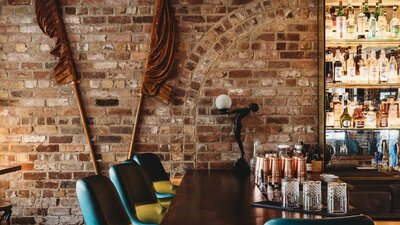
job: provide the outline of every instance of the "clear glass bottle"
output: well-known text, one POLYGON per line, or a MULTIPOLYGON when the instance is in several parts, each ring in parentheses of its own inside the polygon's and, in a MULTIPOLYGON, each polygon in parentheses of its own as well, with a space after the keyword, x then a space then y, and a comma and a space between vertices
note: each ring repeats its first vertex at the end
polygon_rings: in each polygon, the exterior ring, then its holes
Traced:
POLYGON ((371 106, 370 105, 369 110, 367 113, 365 123, 365 127, 370 128, 376 128, 377 123, 376 120, 376 111, 375 113, 374 108, 375 107, 371 106))
POLYGON ((384 83, 388 82, 388 76, 389 66, 389 62, 387 58, 386 59, 386 54, 384 49, 382 49, 380 53, 380 56, 378 61, 379 69, 379 81, 380 83, 384 83))
POLYGON ((376 39, 377 35, 377 20, 376 20, 374 12, 373 11, 369 20, 369 28, 370 26, 369 32, 370 30, 369 35, 369 39, 376 39))
POLYGON ((394 37, 398 37, 399 35, 400 30, 400 26, 398 17, 397 12, 397 6, 394 6, 393 9, 393 17, 390 22, 390 28, 391 36, 394 37))
POLYGON ((352 51, 350 49, 349 53, 349 57, 346 64, 347 68, 347 74, 348 82, 350 83, 354 83, 356 79, 356 66, 354 60, 354 55, 352 51))
POLYGON ((397 83, 398 81, 398 64, 396 59, 395 58, 394 50, 391 51, 391 56, 389 62, 389 77, 388 79, 389 83, 397 83))
POLYGON ((325 33, 326 37, 332 37, 333 31, 333 22, 332 17, 330 13, 330 7, 331 6, 327 5, 325 11, 325 33))
POLYGON ((351 126, 351 124, 352 118, 348 112, 347 103, 347 101, 345 101, 344 106, 344 110, 341 116, 340 117, 340 122, 341 128, 350 128, 351 126))
POLYGON ((345 38, 346 26, 346 18, 343 5, 343 0, 339 0, 339 5, 338 14, 336 18, 336 31, 337 37, 338 39, 342 39, 345 38))
POLYGON ((365 14, 364 15, 362 8, 360 12, 357 16, 357 25, 358 39, 362 39, 365 38, 366 26, 367 22, 367 18, 365 14))
POLYGON ((388 22, 386 18, 386 12, 382 11, 381 15, 378 18, 378 23, 377 21, 378 27, 378 36, 381 38, 386 38, 389 25, 388 26, 388 22))
POLYGON ((361 58, 359 61, 359 82, 362 83, 368 83, 369 81, 369 66, 366 53, 364 49, 363 51, 362 49, 361 58))
POLYGON ((378 84, 379 82, 379 64, 377 59, 376 58, 376 52, 373 50, 371 50, 370 55, 371 57, 369 61, 369 83, 374 84, 378 84))
POLYGON ((261 143, 259 139, 255 139, 253 145, 253 154, 251 158, 250 159, 250 163, 249 161, 251 171, 255 172, 255 165, 257 157, 259 153, 259 151, 261 148, 261 143))
POLYGON ((334 61, 334 82, 337 83, 341 83, 343 78, 343 66, 342 62, 340 49, 336 49, 336 51, 334 61))
POLYGON ((354 10, 352 7, 349 11, 348 18, 346 23, 347 29, 347 38, 351 39, 355 39, 356 37, 356 33, 357 29, 355 17, 354 10))

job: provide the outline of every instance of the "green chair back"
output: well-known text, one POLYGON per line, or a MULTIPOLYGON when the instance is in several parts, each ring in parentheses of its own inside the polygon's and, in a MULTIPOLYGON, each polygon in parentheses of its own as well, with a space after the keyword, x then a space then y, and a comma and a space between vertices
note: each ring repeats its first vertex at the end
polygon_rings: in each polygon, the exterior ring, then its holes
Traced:
POLYGON ((374 225, 374 224, 373 220, 369 217, 364 215, 354 215, 356 216, 336 217, 332 218, 314 219, 282 219, 284 218, 273 219, 268 221, 263 225, 374 225))
POLYGON ((127 214, 115 188, 111 182, 106 176, 96 175, 83 178, 77 181, 76 190, 78 199, 83 216, 86 225, 130 225, 132 224, 127 214))
POLYGON ((152 185, 141 167, 135 161, 126 161, 126 162, 112 166, 109 171, 110 177, 111 180, 114 184, 131 221, 135 224, 141 223, 148 224, 160 224, 165 212, 165 210, 160 204, 157 199, 152 185))
POLYGON ((170 199, 168 200, 162 200, 167 202, 166 205, 169 205, 170 200, 174 195, 176 191, 176 187, 172 183, 169 178, 169 176, 166 172, 158 156, 152 153, 142 153, 140 154, 134 154, 133 158, 143 169, 150 180, 153 184, 156 194, 157 198, 162 199, 170 199))

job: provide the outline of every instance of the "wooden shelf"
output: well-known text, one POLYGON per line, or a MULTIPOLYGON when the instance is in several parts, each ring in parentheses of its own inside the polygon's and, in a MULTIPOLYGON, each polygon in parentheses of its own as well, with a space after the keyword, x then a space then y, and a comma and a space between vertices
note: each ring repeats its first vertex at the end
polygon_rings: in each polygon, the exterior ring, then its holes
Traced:
MULTIPOLYGON (((381 5, 384 6, 398 6, 399 4, 398 0, 383 0, 381 5)), ((326 5, 334 6, 338 6, 339 5, 339 1, 337 0, 326 0, 326 5)), ((351 4, 355 7, 360 7, 364 0, 353 0, 351 4)), ((376 2, 380 2, 377 0, 369 0, 368 2, 370 9, 370 10, 375 8, 375 6, 376 2)), ((344 6, 346 7, 347 5, 347 1, 343 1, 344 6)), ((372 11, 374 11, 373 9, 372 11)), ((357 9, 356 10, 357 12, 357 9)))
POLYGON ((385 127, 369 128, 336 128, 326 127, 326 131, 359 131, 357 130, 364 131, 372 131, 379 130, 377 131, 388 130, 400 130, 400 127, 385 127))
POLYGON ((400 84, 361 84, 363 83, 357 84, 346 83, 344 84, 340 83, 336 83, 334 84, 326 84, 326 88, 350 88, 369 89, 387 89, 396 88, 400 88, 400 84))
MULTIPOLYGON (((363 39, 338 39, 326 38, 326 47, 332 47, 345 46, 343 47, 352 46, 363 45, 364 48, 365 46, 372 47, 380 47, 378 48, 385 47, 395 47, 397 48, 400 44, 400 38, 396 38, 378 39, 373 40, 363 39)), ((334 31, 333 36, 335 36, 335 32, 334 31)))

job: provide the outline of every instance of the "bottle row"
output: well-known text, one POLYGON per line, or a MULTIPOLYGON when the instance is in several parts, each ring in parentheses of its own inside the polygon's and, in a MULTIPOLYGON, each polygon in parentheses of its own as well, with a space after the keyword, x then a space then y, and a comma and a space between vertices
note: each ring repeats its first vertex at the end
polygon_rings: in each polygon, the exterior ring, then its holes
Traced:
POLYGON ((371 101, 366 101, 363 103, 358 102, 355 98, 353 101, 348 100, 348 95, 346 92, 343 96, 336 93, 326 93, 326 127, 331 128, 395 128, 400 127, 400 101, 391 97, 382 101, 376 108, 371 101))
POLYGON ((350 47, 346 51, 339 48, 335 49, 335 54, 334 56, 331 49, 327 49, 325 56, 325 83, 350 83, 357 84, 355 83, 370 84, 388 83, 395 84, 400 83, 400 71, 398 66, 400 62, 400 46, 397 51, 391 50, 388 59, 385 49, 381 49, 379 53, 379 58, 377 59, 375 50, 371 50, 368 52, 359 45, 355 53, 350 47))
POLYGON ((400 37, 400 23, 398 17, 397 6, 393 6, 393 16, 388 23, 386 10, 382 6, 382 1, 376 2, 375 11, 370 12, 368 2, 367 0, 363 3, 359 10, 360 12, 356 15, 355 9, 352 4, 351 0, 348 1, 347 7, 343 7, 343 1, 339 0, 339 7, 337 8, 327 6, 325 10, 325 34, 327 38, 348 39, 379 39, 396 38, 400 37))

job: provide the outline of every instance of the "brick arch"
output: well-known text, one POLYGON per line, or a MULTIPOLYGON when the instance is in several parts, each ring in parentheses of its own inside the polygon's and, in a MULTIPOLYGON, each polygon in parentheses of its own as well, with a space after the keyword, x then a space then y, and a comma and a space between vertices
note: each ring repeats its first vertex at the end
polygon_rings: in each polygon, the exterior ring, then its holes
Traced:
POLYGON ((183 63, 183 78, 179 78, 179 92, 180 100, 179 107, 184 107, 185 109, 181 119, 183 121, 190 121, 184 124, 183 135, 184 144, 182 145, 183 159, 189 156, 194 162, 193 167, 200 168, 209 168, 209 165, 203 165, 198 163, 197 158, 198 152, 202 150, 201 140, 197 141, 198 137, 197 123, 199 119, 197 110, 198 104, 207 104, 212 106, 214 102, 199 102, 200 92, 205 80, 206 76, 214 66, 214 62, 221 57, 228 48, 238 40, 250 34, 253 30, 262 25, 275 22, 277 19, 292 18, 292 12, 287 9, 290 5, 273 0, 271 1, 257 1, 244 5, 222 18, 206 33, 192 49, 188 55, 188 59, 183 63), (273 10, 270 10, 272 4, 274 6, 273 10), (185 138, 191 134, 192 138, 185 138))

